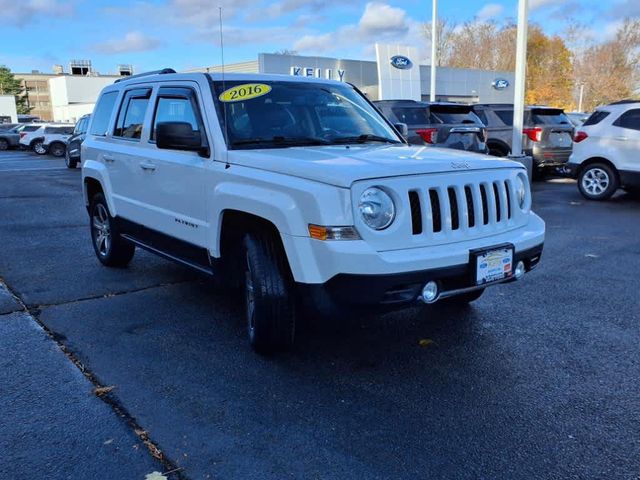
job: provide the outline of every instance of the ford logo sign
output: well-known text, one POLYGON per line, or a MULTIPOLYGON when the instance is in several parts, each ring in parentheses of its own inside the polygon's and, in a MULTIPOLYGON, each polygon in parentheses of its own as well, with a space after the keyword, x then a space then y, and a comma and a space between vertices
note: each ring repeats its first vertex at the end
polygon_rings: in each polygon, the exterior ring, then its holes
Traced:
POLYGON ((396 55, 396 56, 391 57, 390 62, 392 66, 398 69, 408 69, 412 68, 413 64, 411 60, 408 58, 404 56, 400 55, 396 55))
POLYGON ((506 89, 509 85, 509 81, 505 79, 501 78, 497 78, 499 79, 495 79, 492 83, 493 88, 497 90, 502 90, 506 89))

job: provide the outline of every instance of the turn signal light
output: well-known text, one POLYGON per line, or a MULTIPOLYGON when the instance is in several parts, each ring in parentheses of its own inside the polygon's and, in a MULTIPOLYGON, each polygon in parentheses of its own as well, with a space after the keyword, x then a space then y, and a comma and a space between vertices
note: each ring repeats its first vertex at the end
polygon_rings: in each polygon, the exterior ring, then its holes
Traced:
POLYGON ((436 128, 426 128, 424 129, 417 129, 416 132, 426 143, 431 144, 436 144, 437 130, 436 128))
POLYGON ((586 132, 582 131, 577 131, 574 136, 574 139, 573 139, 575 143, 578 143, 588 138, 588 134, 586 132))
POLYGON ((531 141, 536 142, 540 142, 542 138, 542 128, 540 127, 535 127, 531 128, 523 128, 523 134, 527 136, 531 141))
POLYGON ((330 240, 359 240, 360 236, 354 227, 350 226, 322 226, 313 224, 309 224, 308 229, 310 237, 314 239, 323 241, 330 240))

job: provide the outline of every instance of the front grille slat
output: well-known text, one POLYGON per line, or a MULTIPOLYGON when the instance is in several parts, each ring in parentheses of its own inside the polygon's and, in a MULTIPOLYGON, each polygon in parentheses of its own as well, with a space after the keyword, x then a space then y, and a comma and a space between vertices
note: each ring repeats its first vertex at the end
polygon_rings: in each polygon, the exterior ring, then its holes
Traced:
POLYGON ((411 224, 406 227, 417 240, 423 236, 442 235, 464 236, 468 234, 474 236, 481 232, 495 231, 512 225, 519 211, 515 202, 515 193, 511 177, 498 176, 498 178, 477 181, 466 176, 462 181, 421 187, 417 185, 407 190, 407 195, 411 224))

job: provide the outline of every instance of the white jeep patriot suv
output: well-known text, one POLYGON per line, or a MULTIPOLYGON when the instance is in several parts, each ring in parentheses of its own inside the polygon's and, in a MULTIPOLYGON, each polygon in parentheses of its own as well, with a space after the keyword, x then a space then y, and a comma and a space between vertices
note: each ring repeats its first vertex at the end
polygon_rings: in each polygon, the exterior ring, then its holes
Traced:
POLYGON ((137 246, 244 288, 249 341, 257 352, 271 352, 289 347, 294 339, 296 313, 303 307, 324 311, 372 309, 379 311, 424 303, 468 303, 480 297, 486 286, 519 279, 539 263, 546 229, 542 220, 531 211, 531 196, 525 168, 516 162, 461 151, 408 146, 398 132, 360 92, 349 84, 329 80, 272 75, 177 73, 169 69, 120 79, 101 93, 82 147, 83 191, 90 218, 91 237, 97 258, 106 266, 123 267, 129 263, 137 246))

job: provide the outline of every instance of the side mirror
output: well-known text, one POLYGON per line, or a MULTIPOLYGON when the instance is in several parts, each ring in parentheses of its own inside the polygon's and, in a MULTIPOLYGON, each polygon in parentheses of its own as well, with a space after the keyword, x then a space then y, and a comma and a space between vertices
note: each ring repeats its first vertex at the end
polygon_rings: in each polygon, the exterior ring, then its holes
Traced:
POLYGON ((159 122, 156 126, 156 144, 159 149, 167 149, 193 151, 203 152, 207 148, 203 145, 201 135, 199 131, 194 131, 190 123, 184 122, 159 122))
POLYGON ((394 126, 402 136, 406 139, 407 139, 409 131, 408 132, 408 127, 406 123, 395 123, 394 126))

